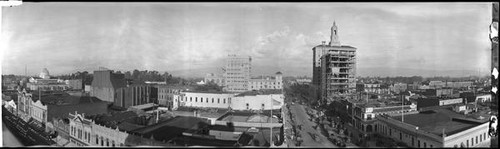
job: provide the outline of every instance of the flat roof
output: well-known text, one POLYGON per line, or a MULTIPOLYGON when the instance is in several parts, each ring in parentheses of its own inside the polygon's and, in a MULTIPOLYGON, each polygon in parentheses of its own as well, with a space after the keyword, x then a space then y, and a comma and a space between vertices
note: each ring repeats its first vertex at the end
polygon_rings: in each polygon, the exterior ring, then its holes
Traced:
POLYGON ((164 141, 162 140, 168 141, 180 135, 187 130, 192 129, 200 129, 197 127, 201 127, 201 125, 209 125, 208 120, 203 118, 191 117, 178 116, 176 117, 166 121, 149 126, 141 128, 138 129, 133 131, 134 133, 139 134, 146 138, 150 138, 152 136, 157 140, 159 140, 164 141))
POLYGON ((282 90, 280 89, 265 89, 261 90, 257 90, 244 92, 236 95, 235 97, 246 96, 251 96, 262 95, 279 94, 283 94, 282 90))
POLYGON ((323 45, 318 45, 314 47, 325 47, 340 48, 346 48, 357 49, 354 47, 346 45, 336 46, 331 46, 327 44, 323 45))
MULTIPOLYGON (((436 110, 425 111, 415 114, 404 115, 404 122, 416 126, 418 126, 420 130, 423 130, 439 136, 441 136, 443 132, 447 135, 451 135, 462 131, 476 126, 483 123, 482 122, 460 114, 450 110, 451 109, 434 109, 436 110)), ((401 116, 394 116, 390 118, 392 118, 401 121, 401 116)), ((486 118, 484 122, 488 121, 486 118)))

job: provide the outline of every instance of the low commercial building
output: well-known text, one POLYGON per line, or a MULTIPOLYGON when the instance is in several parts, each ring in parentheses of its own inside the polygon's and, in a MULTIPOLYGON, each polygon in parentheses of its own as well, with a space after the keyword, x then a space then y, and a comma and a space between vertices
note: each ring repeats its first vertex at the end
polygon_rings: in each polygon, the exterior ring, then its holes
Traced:
POLYGON ((421 98, 417 99, 417 106, 419 110, 423 108, 435 107, 452 105, 464 103, 464 99, 462 98, 456 98, 438 97, 430 97, 428 98, 421 98))
POLYGON ((239 110, 259 110, 263 109, 267 110, 272 109, 280 109, 284 104, 284 98, 283 94, 281 90, 259 90, 257 91, 249 91, 239 94, 223 92, 188 92, 190 91, 181 92, 179 106, 187 107, 210 108, 215 108, 239 110))
POLYGON ((281 90, 262 90, 258 91, 251 91, 242 93, 234 96, 231 101, 230 105, 231 109, 238 110, 264 110, 281 109, 281 108, 284 104, 284 96, 281 90))
POLYGON ((231 99, 234 95, 234 93, 220 92, 196 92, 184 91, 186 92, 181 92, 181 97, 179 102, 179 106, 191 107, 210 108, 229 108, 231 103, 231 99))
POLYGON ((74 112, 69 114, 69 125, 70 143, 75 144, 75 146, 89 146, 112 147, 135 146, 139 145, 148 146, 170 146, 171 144, 151 139, 148 137, 144 137, 138 136, 122 130, 118 127, 113 128, 100 124, 96 123, 93 119, 86 118, 85 115, 74 112))
POLYGON ((68 113, 73 113, 77 111, 82 113, 93 114, 107 113, 108 111, 106 103, 94 97, 84 96, 73 96, 63 92, 36 92, 30 93, 25 90, 19 93, 18 100, 18 115, 27 122, 31 118, 32 118, 40 123, 45 127, 46 131, 51 131, 53 123, 51 125, 53 118, 63 118, 68 116, 68 113))
POLYGON ((383 116, 377 117, 378 120, 375 126, 375 131, 378 133, 391 138, 399 142, 402 142, 410 147, 419 148, 444 148, 473 147, 484 146, 484 144, 489 144, 490 140, 490 136, 488 134, 488 127, 489 123, 487 118, 483 119, 475 119, 459 114, 447 109, 440 109, 436 110, 428 111, 415 114, 405 115, 403 119, 399 116, 392 117, 390 116, 383 116))

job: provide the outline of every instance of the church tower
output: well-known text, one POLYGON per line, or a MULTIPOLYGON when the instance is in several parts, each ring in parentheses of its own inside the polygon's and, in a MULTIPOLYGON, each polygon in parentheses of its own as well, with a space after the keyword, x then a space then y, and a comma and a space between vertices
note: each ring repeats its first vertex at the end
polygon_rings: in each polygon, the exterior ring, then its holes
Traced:
POLYGON ((335 22, 334 20, 333 25, 331 28, 331 40, 329 44, 331 46, 341 46, 338 35, 338 30, 335 22))

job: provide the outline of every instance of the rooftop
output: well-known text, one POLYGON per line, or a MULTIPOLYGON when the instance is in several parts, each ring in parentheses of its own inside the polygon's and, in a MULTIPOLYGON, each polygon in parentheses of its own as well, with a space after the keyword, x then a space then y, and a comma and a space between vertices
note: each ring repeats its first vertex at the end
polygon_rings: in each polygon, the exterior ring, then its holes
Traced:
POLYGON ((354 50, 357 48, 350 46, 345 45, 337 46, 331 46, 326 44, 324 45, 319 45, 315 47, 326 47, 341 48, 347 48, 354 49, 354 50))
POLYGON ((32 93, 32 100, 35 102, 41 99, 42 104, 47 105, 47 104, 52 105, 68 105, 85 104, 102 102, 104 102, 99 99, 95 97, 87 96, 85 96, 71 95, 65 92, 59 91, 46 91, 42 92, 34 91, 32 93))
POLYGON ((182 135, 183 132, 190 129, 198 129, 203 125, 208 125, 208 120, 206 119, 191 117, 178 116, 169 120, 149 126, 141 128, 138 129, 133 131, 135 133, 143 136, 146 138, 154 137, 157 140, 164 141, 162 140, 168 141, 174 138, 175 137, 182 135), (167 133, 164 132, 169 132, 167 133))
POLYGON ((250 96, 263 95, 278 94, 282 94, 283 92, 282 90, 278 89, 267 89, 265 90, 256 90, 244 92, 236 95, 235 97, 244 96, 250 96))
MULTIPOLYGON (((418 126, 420 130, 423 130, 439 136, 441 136, 443 132, 447 135, 451 135, 473 127, 488 121, 487 119, 481 120, 477 120, 463 115, 455 112, 449 109, 435 109, 437 110, 425 111, 421 112, 417 114, 410 114, 404 116, 404 122, 416 126, 418 126)), ((401 121, 401 116, 395 116, 391 118, 401 121)))

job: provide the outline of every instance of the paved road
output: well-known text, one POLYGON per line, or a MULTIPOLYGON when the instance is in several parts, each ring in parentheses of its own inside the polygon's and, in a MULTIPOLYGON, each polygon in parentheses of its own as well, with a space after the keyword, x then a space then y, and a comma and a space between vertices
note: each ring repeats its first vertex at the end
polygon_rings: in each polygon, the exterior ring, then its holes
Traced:
POLYGON ((25 146, 20 142, 20 140, 14 136, 8 128, 4 125, 2 125, 2 131, 3 131, 2 135, 3 143, 3 147, 21 147, 25 146))
POLYGON ((291 110, 296 119, 296 123, 297 125, 301 124, 302 126, 302 130, 300 131, 303 141, 304 142, 300 145, 302 146, 311 147, 338 147, 332 143, 323 135, 318 131, 311 127, 315 125, 317 125, 313 122, 309 121, 309 117, 306 112, 306 111, 303 106, 299 104, 295 104, 290 106, 290 110, 291 110), (315 141, 312 137, 311 135, 313 135, 316 134, 316 136, 319 136, 319 141, 315 141))

